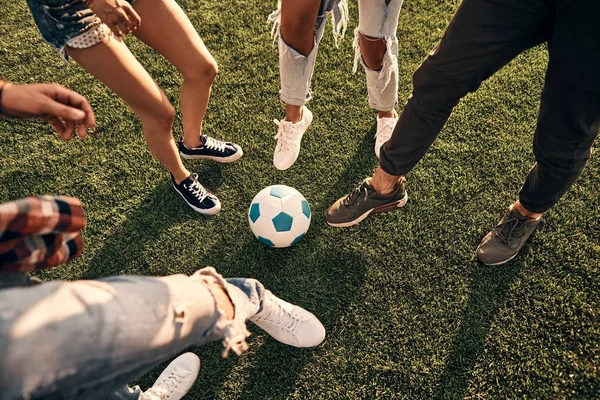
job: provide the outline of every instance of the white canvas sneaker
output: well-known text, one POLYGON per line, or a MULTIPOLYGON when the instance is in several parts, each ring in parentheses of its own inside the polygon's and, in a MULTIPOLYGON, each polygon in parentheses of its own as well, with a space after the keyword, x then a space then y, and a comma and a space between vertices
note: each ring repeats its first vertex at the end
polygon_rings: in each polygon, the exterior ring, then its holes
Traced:
POLYGON ((161 374, 152 387, 144 393, 150 399, 173 400, 179 400, 188 392, 196 380, 200 369, 200 359, 193 353, 188 352, 181 355, 171 362, 161 374))
POLYGON ((275 339, 285 344, 297 347, 313 347, 318 345, 325 339, 325 328, 317 318, 311 313, 302 308, 284 301, 274 295, 266 289, 262 305, 263 309, 249 320, 264 330, 275 339))
POLYGON ((292 166, 298 157, 301 143, 302 137, 310 125, 313 119, 312 112, 304 105, 303 110, 302 118, 298 123, 293 123, 284 119, 280 120, 275 119, 274 122, 278 127, 278 131, 274 138, 277 139, 277 144, 274 152, 273 161, 274 166, 280 170, 285 170, 292 166))
POLYGON ((392 135, 395 126, 398 120, 398 117, 386 118, 381 118, 377 117, 377 130, 375 136, 375 144, 374 148, 375 154, 379 160, 380 158, 380 151, 383 144, 389 140, 392 135))

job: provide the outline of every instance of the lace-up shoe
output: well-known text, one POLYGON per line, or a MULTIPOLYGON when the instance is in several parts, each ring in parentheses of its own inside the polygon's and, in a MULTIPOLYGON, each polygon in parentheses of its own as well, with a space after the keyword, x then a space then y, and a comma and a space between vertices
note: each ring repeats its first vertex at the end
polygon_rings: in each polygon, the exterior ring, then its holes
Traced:
POLYGON ((274 152, 273 161, 274 166, 280 170, 285 170, 292 166, 297 159, 299 154, 301 142, 303 135, 311 124, 313 117, 312 112, 305 106, 303 106, 303 113, 300 121, 296 123, 284 120, 279 120, 275 119, 274 122, 278 127, 277 133, 274 138, 278 141, 274 152))
POLYGON ((348 195, 337 200, 326 212, 326 220, 328 224, 334 227, 348 227, 357 224, 372 214, 393 211, 404 206, 407 202, 408 197, 404 185, 404 179, 399 182, 395 190, 390 195, 379 195, 370 185, 370 178, 367 178, 355 189, 348 195))
POLYGON ((202 186, 198 180, 198 175, 194 173, 179 184, 177 184, 173 176, 171 176, 173 187, 181 196, 192 209, 202 214, 209 215, 215 215, 221 211, 221 204, 217 197, 202 186))
POLYGON ((161 374, 154 384, 152 388, 145 392, 143 398, 166 400, 180 400, 190 389, 196 380, 200 369, 200 360, 195 354, 187 352, 181 355, 171 362, 161 374))
POLYGON ((230 142, 226 142, 215 139, 203 134, 200 138, 202 143, 199 147, 191 148, 186 147, 182 139, 179 139, 178 146, 181 157, 187 159, 208 159, 222 163, 227 163, 234 162, 243 156, 243 149, 238 145, 230 142))
POLYGON ((516 256, 527 240, 534 232, 541 222, 542 218, 532 219, 521 215, 511 207, 496 227, 485 236, 476 250, 476 256, 484 264, 493 266, 503 264, 511 260, 516 256))
POLYGON ((313 347, 318 345, 324 340, 325 334, 325 329, 318 319, 311 313, 298 306, 291 304, 280 299, 274 295, 267 289, 261 305, 263 309, 249 319, 250 321, 257 325, 275 339, 282 343, 297 347, 313 347))

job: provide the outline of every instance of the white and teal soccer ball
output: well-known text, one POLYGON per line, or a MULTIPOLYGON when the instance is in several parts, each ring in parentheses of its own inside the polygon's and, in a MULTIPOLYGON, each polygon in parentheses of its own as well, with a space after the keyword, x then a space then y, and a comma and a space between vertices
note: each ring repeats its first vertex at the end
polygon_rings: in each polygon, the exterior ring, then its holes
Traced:
POLYGON ((250 227, 257 239, 267 246, 280 248, 294 245, 302 239, 310 226, 311 214, 310 206, 302 194, 295 189, 284 185, 273 185, 263 189, 253 199, 249 209, 248 216, 250 227))

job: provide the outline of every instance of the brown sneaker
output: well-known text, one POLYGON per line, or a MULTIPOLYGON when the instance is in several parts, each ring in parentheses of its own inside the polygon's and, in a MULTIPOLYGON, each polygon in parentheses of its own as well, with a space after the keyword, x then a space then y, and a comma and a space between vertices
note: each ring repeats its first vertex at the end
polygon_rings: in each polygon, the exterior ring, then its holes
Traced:
POLYGON ((384 196, 377 193, 370 185, 370 178, 367 178, 353 191, 348 195, 337 200, 326 212, 326 220, 328 224, 334 227, 348 227, 357 224, 370 215, 377 213, 393 211, 404 206, 408 198, 404 185, 404 179, 398 184, 396 190, 389 195, 384 196))
POLYGON ((522 216, 514 208, 509 208, 506 214, 496 227, 485 236, 476 250, 476 256, 484 264, 493 266, 503 264, 511 260, 516 256, 527 240, 534 232, 541 222, 542 218, 532 219, 522 216))

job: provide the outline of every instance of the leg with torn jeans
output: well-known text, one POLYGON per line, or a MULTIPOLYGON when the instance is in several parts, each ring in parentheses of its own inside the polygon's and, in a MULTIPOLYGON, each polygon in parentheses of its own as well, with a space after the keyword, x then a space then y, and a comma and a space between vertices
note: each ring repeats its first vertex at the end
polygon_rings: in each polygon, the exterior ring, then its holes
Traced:
MULTIPOLYGON (((333 33, 336 44, 339 38, 343 37, 347 26, 348 18, 348 9, 347 0, 321 0, 313 30, 312 48, 307 55, 287 44, 279 29, 282 23, 282 2, 279 0, 278 9, 269 16, 269 21, 273 22, 272 34, 274 40, 278 40, 281 87, 280 93, 282 101, 289 105, 302 106, 311 99, 310 86, 319 44, 323 36, 327 17, 332 14, 333 33)), ((301 25, 303 22, 301 16, 293 19, 301 25)))
POLYGON ((96 281, 48 282, 32 287, 20 287, 0 291, 0 399, 48 397, 66 399, 103 399, 164 360, 183 351, 187 346, 202 344, 221 339, 225 347, 224 355, 230 350, 240 353, 247 348, 245 338, 249 335, 244 322, 258 312, 265 294, 263 285, 252 279, 233 279, 227 282, 212 268, 204 268, 192 276, 176 275, 160 278, 119 276, 96 281), (225 318, 210 287, 210 282, 215 282, 226 291, 235 309, 235 317, 231 320, 225 318))
POLYGON ((362 64, 366 74, 367 81, 369 105, 377 111, 393 111, 398 102, 398 40, 396 34, 399 16, 403 0, 359 0, 359 25, 355 30, 354 44, 355 56, 353 72, 356 72, 359 60, 362 64), (369 61, 365 62, 367 58, 367 53, 376 53, 373 55, 369 54, 369 61), (376 48, 381 46, 381 50, 376 48))

